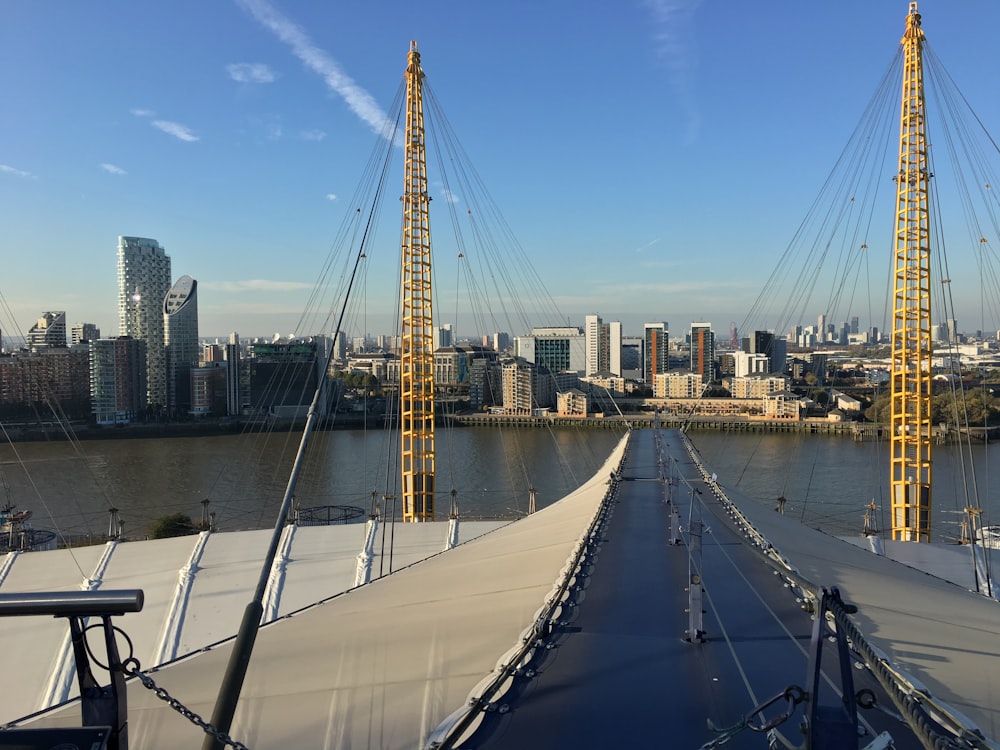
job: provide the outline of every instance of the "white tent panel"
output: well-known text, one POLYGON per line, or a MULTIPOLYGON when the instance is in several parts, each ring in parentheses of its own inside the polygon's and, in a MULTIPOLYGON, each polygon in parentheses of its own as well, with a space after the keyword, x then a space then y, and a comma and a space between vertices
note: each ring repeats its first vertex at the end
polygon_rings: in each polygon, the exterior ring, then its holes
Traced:
MULTIPOLYGON (((254 748, 319 747, 413 748, 456 707, 464 704, 470 691, 495 667, 498 658, 516 644, 546 601, 603 499, 609 472, 618 465, 625 447, 624 438, 608 461, 588 483, 562 501, 524 519, 263 628, 259 635, 231 734, 254 748)), ((211 714, 232 643, 228 642, 155 671, 153 677, 192 710, 207 718, 211 714)), ((200 741, 199 731, 135 681, 129 684, 130 736, 137 747, 186 748, 200 741)), ((444 544, 443 524, 402 526, 428 536, 439 550, 444 544)), ((46 716, 43 723, 71 725, 79 722, 77 705, 46 716)), ((227 552, 238 579, 246 549, 227 552)), ((226 595, 225 600, 240 611, 245 600, 226 595)), ((223 575, 210 588, 223 596, 223 575)))

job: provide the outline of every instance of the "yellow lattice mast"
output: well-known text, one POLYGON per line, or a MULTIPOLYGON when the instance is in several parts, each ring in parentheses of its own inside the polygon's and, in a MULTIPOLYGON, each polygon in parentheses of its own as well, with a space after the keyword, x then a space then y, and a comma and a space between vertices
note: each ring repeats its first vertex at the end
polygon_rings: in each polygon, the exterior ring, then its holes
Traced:
POLYGON ((930 262, 928 198, 928 172, 922 58, 923 34, 916 2, 911 2, 903 39, 904 65, 900 136, 900 159, 897 189, 891 384, 891 518, 893 540, 930 542, 931 488, 931 407, 930 262))
POLYGON ((430 234, 428 213, 429 201, 427 183, 422 91, 423 74, 416 42, 411 42, 406 77, 407 81, 402 246, 402 331, 400 387, 402 431, 402 504, 404 521, 433 521, 435 462, 434 369, 430 234))

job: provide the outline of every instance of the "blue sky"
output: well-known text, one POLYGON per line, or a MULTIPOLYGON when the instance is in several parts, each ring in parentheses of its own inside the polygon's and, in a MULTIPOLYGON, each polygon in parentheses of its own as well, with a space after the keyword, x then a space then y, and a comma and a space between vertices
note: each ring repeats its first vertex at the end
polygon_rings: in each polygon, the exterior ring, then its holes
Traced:
MULTIPOLYGON (((292 330, 339 225, 404 71, 409 40, 418 40, 427 77, 471 160, 562 311, 578 325, 589 311, 626 322, 626 334, 639 334, 642 320, 667 320, 676 334, 695 320, 709 320, 721 331, 742 318, 805 214, 894 54, 904 27, 907 2, 883 0, 724 2, 720 0, 509 0, 503 3, 307 2, 300 0, 173 0, 168 3, 5 0, 0 36, 0 239, 2 250, 0 328, 24 332, 44 310, 65 309, 68 322, 95 322, 105 335, 117 335, 116 238, 121 234, 156 238, 172 257, 173 275, 198 278, 202 335, 268 335, 292 330)), ((993 74, 1000 5, 993 0, 922 0, 924 27, 935 50, 985 123, 1000 128, 1000 103, 993 74)), ((980 314, 972 305, 958 316, 970 329, 980 314)))

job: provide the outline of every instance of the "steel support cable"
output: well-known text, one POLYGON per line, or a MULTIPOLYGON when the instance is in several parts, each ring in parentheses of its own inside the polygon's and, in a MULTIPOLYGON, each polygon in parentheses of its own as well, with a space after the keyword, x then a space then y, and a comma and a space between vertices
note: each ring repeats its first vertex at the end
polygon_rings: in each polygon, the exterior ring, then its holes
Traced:
MULTIPOLYGON (((33 477, 28 471, 25 463, 2 421, 0 421, 0 431, 12 450, 19 466, 23 470, 35 496, 42 505, 48 517, 55 527, 58 537, 65 541, 66 537, 61 530, 59 524, 42 495, 33 477)), ((75 566, 84 580, 89 578, 88 574, 84 573, 71 545, 66 545, 75 566)))
MULTIPOLYGON (((869 643, 842 606, 830 608, 839 627, 844 627, 853 650, 860 656, 867 667, 927 748, 949 749, 967 747, 997 750, 1000 746, 982 736, 982 732, 952 707, 934 698, 926 689, 914 686, 914 680, 892 666, 887 657, 869 643), (932 724, 936 724, 955 735, 951 738, 933 730, 932 724), (929 706, 945 723, 935 722, 923 706, 929 706), (956 736, 969 744, 954 745, 956 736)), ((814 599, 818 599, 822 589, 799 573, 752 525, 719 485, 718 499, 753 541, 750 545, 767 564, 814 599)), ((690 455, 701 466, 700 460, 694 447, 685 439, 690 455)))
MULTIPOLYGON (((463 256, 466 249, 455 207, 455 194, 451 186, 451 179, 443 157, 446 152, 440 141, 436 119, 433 115, 425 120, 427 125, 426 129, 430 136, 433 146, 431 153, 436 155, 442 187, 455 241, 458 256, 463 256)), ((446 420, 445 427, 447 450, 451 458, 448 462, 450 483, 452 492, 456 492, 454 467, 455 461, 455 453, 454 424, 453 420, 446 420)), ((461 328, 459 324, 459 288, 461 270, 459 264, 456 268, 455 308, 454 319, 453 346, 457 345, 457 336, 461 328)), ((432 276, 434 299, 443 299, 438 282, 438 274, 432 276)), ((437 112, 436 108, 430 106, 428 113, 437 112)), ((446 131, 444 135, 447 136, 450 131, 446 131)))
POLYGON ((491 237, 503 236, 507 252, 501 252, 495 241, 483 243, 479 246, 490 253, 493 263, 504 280, 511 299, 518 297, 517 288, 508 272, 519 269, 534 298, 546 306, 549 314, 561 318, 558 308, 546 289, 544 283, 515 237, 512 231, 465 152, 442 110, 430 86, 425 83, 425 97, 447 135, 445 142, 452 152, 451 161, 466 198, 476 216, 494 226, 494 230, 486 234, 491 237))
MULTIPOLYGON (((965 388, 956 388, 956 380, 960 379, 961 372, 954 373, 957 358, 949 356, 949 365, 955 378, 950 383, 954 419, 959 432, 959 439, 954 450, 958 464, 964 469, 961 473, 963 488, 961 495, 965 500, 965 507, 981 507, 975 469, 971 454, 970 433, 965 388), (965 430, 965 439, 961 438, 963 426, 965 430), (968 485, 970 475, 972 479, 972 486, 968 485)), ((937 222, 932 229, 935 237, 934 248, 937 263, 941 273, 942 282, 939 297, 945 319, 953 319, 955 315, 949 269, 948 256, 941 222, 937 222)), ((975 211, 968 191, 964 188, 965 180, 960 178, 957 182, 968 225, 976 226, 975 211)), ((945 128, 945 143, 954 170, 961 175, 962 171, 951 129, 945 128)), ((930 199, 937 215, 941 217, 940 194, 935 181, 930 185, 930 199)), ((934 174, 933 153, 929 151, 927 157, 929 170, 934 174)), ((977 226, 971 239, 977 243, 980 232, 977 226)), ((950 341, 949 354, 954 343, 950 341)))
MULTIPOLYGON (((262 605, 272 567, 294 495, 299 474, 324 388, 325 378, 319 378, 303 431, 294 463, 277 516, 252 601, 247 605, 230 657, 212 716, 212 724, 225 734, 229 732, 253 649, 263 610, 262 605)), ((363 254, 363 250, 368 235, 366 231, 357 254, 351 282, 348 287, 334 334, 335 338, 339 335, 343 321, 344 312, 363 254)), ((218 750, 221 746, 217 738, 207 737, 202 745, 204 750, 218 750)), ((328 370, 334 351, 331 346, 323 372, 328 370)))
MULTIPOLYGON (((772 619, 783 632, 788 641, 793 644, 804 656, 808 656, 809 652, 800 641, 786 626, 784 622, 770 606, 759 590, 746 576, 743 571, 722 544, 715 545, 721 554, 772 619)), ((717 607, 711 595, 710 588, 704 585, 705 578, 700 569, 696 566, 689 552, 689 564, 695 568, 702 581, 706 599, 719 626, 731 656, 740 674, 752 703, 756 706, 760 703, 751 685, 717 607)), ((843 699, 842 689, 823 671, 822 676, 825 683, 833 690, 837 697, 843 699)), ((859 716, 859 722, 863 725, 870 736, 875 737, 877 733, 867 720, 859 716)), ((711 512, 703 498, 699 495, 696 501, 704 508, 711 512)), ((750 545, 759 555, 760 550, 750 545)))
POLYGON ((752 321, 766 317, 762 312, 772 298, 784 296, 788 300, 776 329, 784 328, 786 319, 794 318, 790 313, 793 307, 804 307, 808 300, 797 306, 796 300, 801 300, 802 294, 794 291, 806 288, 809 275, 803 266, 793 261, 804 244, 804 239, 810 231, 828 194, 832 193, 839 181, 837 177, 860 147, 852 145, 860 141, 862 145, 872 129, 871 123, 878 122, 874 114, 884 109, 883 103, 888 99, 893 73, 902 67, 902 50, 898 49, 877 90, 870 100, 862 117, 851 136, 847 146, 841 153, 778 261, 757 298, 748 310, 741 327, 745 329, 752 325, 752 321), (801 269, 798 280, 792 285, 786 280, 796 266, 801 269), (788 295, 783 294, 786 283, 791 288, 788 295))

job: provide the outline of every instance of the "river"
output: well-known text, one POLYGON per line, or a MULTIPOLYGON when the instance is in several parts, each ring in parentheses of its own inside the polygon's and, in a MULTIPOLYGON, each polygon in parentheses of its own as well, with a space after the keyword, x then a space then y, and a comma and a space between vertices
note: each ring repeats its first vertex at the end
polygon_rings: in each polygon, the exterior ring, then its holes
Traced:
MULTIPOLYGON (((127 538, 144 538, 155 519, 178 512, 200 521, 206 499, 220 531, 273 527, 299 443, 299 434, 275 433, 212 436, 13 443, 0 446, 0 466, 7 489, 7 501, 33 512, 33 527, 51 529, 68 536, 99 539, 108 533, 111 508, 117 508, 127 538)), ((528 512, 530 486, 536 490, 536 508, 547 506, 577 487, 601 465, 621 436, 613 431, 576 428, 488 428, 460 427, 438 430, 436 441, 436 518, 447 518, 454 488, 462 517, 511 517, 528 512)), ((294 496, 300 508, 347 505, 370 510, 371 496, 398 495, 397 471, 387 478, 388 455, 397 455, 398 438, 385 430, 332 430, 313 433, 294 496)))
MULTIPOLYGON (((823 435, 730 433, 705 431, 689 433, 703 459, 718 475, 723 486, 733 487, 773 508, 779 495, 786 498, 785 513, 810 525, 838 535, 861 533, 866 505, 874 500, 878 508, 876 515, 880 529, 889 527, 889 447, 887 443, 857 442, 845 437, 823 435)), ((958 445, 934 445, 932 455, 932 540, 953 541, 959 537, 963 508, 972 503, 965 491, 977 485, 983 523, 1000 523, 1000 497, 991 476, 1000 476, 1000 449, 995 445, 978 444, 966 449, 966 460, 960 458, 958 445)))
MULTIPOLYGON (((156 518, 179 512, 199 521, 205 498, 220 531, 273 527, 298 443, 297 434, 250 434, 239 435, 9 444, 0 446, 0 463, 10 502, 33 511, 33 526, 100 539, 107 533, 111 507, 118 509, 126 538, 143 538, 156 518)), ((884 510, 877 515, 883 528, 887 519, 888 447, 822 435, 720 433, 707 431, 690 433, 701 454, 722 482, 772 507, 779 494, 787 498, 785 513, 838 535, 860 531, 866 505, 874 499, 884 510)), ((528 487, 535 487, 537 508, 545 507, 578 486, 600 466, 620 436, 609 430, 461 427, 437 432, 437 518, 446 518, 454 488, 463 518, 513 516, 528 511, 528 487)), ((368 511, 373 490, 377 496, 398 494, 398 480, 387 476, 387 455, 396 455, 391 433, 380 430, 333 430, 314 434, 295 496, 300 507, 352 505, 368 511)), ((957 537, 967 472, 959 471, 950 445, 935 448, 933 535, 937 541, 957 537)), ((976 474, 986 523, 1000 511, 989 477, 1000 468, 1000 450, 975 445, 976 474)))

